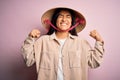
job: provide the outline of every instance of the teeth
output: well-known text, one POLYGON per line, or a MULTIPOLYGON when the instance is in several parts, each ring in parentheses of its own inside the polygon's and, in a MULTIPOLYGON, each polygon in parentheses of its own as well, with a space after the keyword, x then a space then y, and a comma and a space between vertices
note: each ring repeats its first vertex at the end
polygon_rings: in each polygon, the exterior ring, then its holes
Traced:
POLYGON ((60 24, 63 25, 63 26, 68 24, 65 23, 60 24))

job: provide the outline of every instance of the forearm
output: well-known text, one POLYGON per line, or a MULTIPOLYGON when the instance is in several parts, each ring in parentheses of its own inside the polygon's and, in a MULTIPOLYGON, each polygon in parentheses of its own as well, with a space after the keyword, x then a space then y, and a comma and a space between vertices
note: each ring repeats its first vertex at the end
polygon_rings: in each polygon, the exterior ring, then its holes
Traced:
POLYGON ((34 53, 35 55, 34 50, 34 45, 35 39, 31 37, 28 37, 24 42, 21 48, 22 49, 22 53, 25 60, 27 66, 31 66, 33 63, 34 65, 35 59, 34 53))
POLYGON ((94 49, 90 50, 89 53, 88 60, 88 64, 91 68, 95 68, 100 66, 101 63, 103 58, 104 50, 103 43, 99 41, 96 41, 94 49))

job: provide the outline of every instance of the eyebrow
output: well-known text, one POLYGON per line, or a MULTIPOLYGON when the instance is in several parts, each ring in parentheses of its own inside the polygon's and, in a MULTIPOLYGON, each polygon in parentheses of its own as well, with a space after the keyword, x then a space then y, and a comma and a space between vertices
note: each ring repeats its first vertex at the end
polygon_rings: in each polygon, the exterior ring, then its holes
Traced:
MULTIPOLYGON (((59 16, 63 16, 64 14, 59 13, 58 17, 59 16)), ((71 14, 67 14, 67 16, 71 16, 71 14)))

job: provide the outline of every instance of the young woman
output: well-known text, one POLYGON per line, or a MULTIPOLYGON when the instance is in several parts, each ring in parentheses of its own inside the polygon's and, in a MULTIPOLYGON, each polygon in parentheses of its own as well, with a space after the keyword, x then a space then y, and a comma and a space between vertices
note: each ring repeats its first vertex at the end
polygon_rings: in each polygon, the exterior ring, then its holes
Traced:
POLYGON ((44 13, 41 20, 42 20, 43 25, 48 31, 48 33, 47 34, 40 37, 40 31, 37 29, 33 29, 30 33, 27 39, 25 40, 23 45, 22 46, 23 56, 26 62, 27 66, 32 66, 35 62, 38 75, 38 80, 87 80, 87 72, 88 66, 92 68, 94 68, 99 67, 101 62, 103 58, 104 49, 103 46, 103 40, 99 34, 96 30, 94 30, 90 32, 90 36, 94 38, 96 40, 94 49, 92 48, 86 40, 80 38, 77 34, 79 32, 85 27, 86 23, 86 21, 82 14, 72 9, 66 8, 53 8, 55 9, 51 9, 44 13))

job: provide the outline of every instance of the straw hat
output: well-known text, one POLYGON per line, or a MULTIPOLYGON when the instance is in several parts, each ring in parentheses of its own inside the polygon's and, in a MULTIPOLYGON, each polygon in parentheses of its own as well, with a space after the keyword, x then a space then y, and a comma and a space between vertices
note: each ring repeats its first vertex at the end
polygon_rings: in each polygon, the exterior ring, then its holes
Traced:
POLYGON ((43 26, 47 29, 49 29, 50 25, 45 23, 44 21, 47 19, 49 19, 51 22, 51 19, 55 10, 60 8, 63 9, 68 9, 73 11, 75 15, 74 14, 75 18, 79 18, 81 21, 81 23, 77 26, 76 26, 75 30, 76 28, 77 33, 81 31, 85 28, 86 22, 86 21, 83 15, 77 11, 70 8, 62 7, 56 7, 58 8, 53 8, 48 10, 42 15, 41 20, 43 26))

